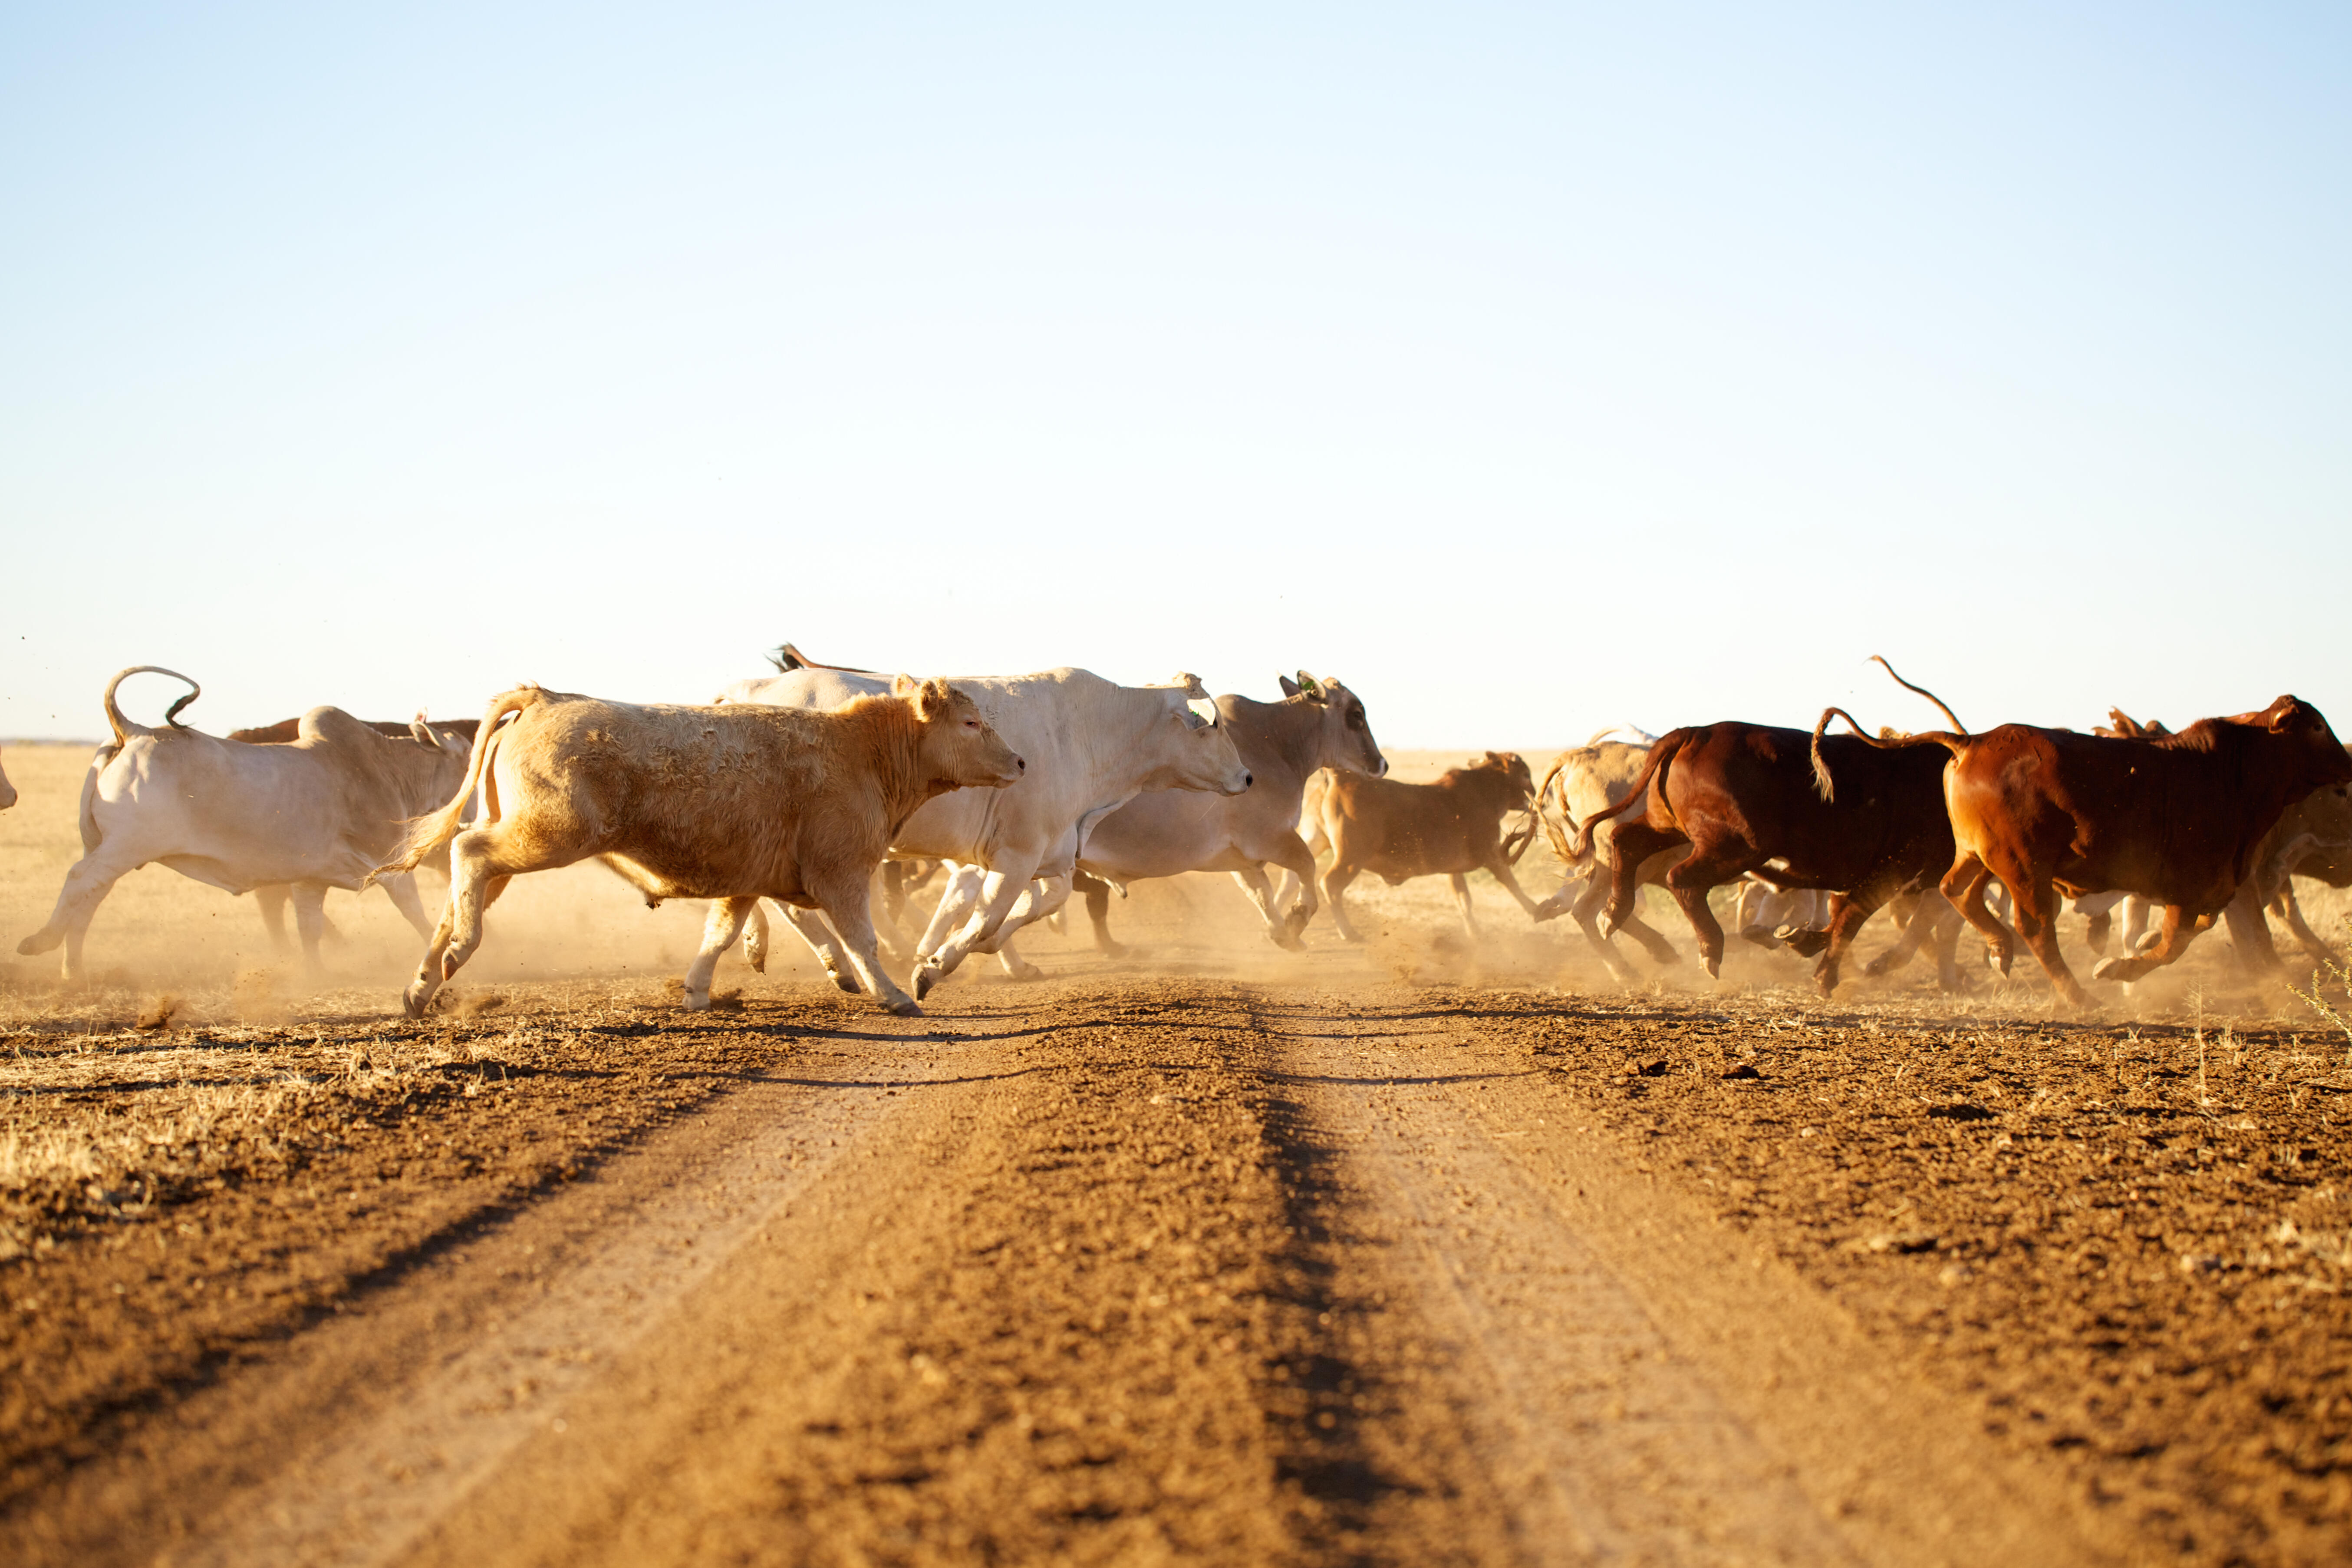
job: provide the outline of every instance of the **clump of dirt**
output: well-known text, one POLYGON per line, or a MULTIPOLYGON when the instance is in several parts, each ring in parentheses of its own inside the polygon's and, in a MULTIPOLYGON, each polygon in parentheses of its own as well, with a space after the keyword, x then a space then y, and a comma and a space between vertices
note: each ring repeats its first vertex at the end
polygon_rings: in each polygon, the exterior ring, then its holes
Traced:
POLYGON ((168 992, 155 997, 142 1008, 132 1025, 139 1031, 156 1031, 167 1028, 181 1005, 181 998, 168 992))

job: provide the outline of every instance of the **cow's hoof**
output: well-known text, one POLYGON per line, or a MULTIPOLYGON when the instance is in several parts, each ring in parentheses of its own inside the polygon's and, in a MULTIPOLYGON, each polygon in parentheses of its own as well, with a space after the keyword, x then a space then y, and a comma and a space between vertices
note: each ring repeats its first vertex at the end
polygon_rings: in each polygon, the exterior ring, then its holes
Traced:
POLYGON ((829 964, 826 967, 827 975, 837 988, 849 994, 862 994, 862 989, 855 979, 845 975, 829 964))
POLYGON ((1720 954, 1703 954, 1703 963, 1707 975, 1712 979, 1720 979, 1720 954))
POLYGON ((764 973, 767 952, 764 946, 755 947, 747 946, 745 957, 749 965, 754 973, 764 973))
POLYGON ((919 1001, 925 999, 940 977, 940 970, 927 963, 917 967, 912 977, 914 996, 919 1001))
POLYGON ((1784 926, 1775 935, 1790 950, 1806 958, 1817 957, 1830 945, 1831 934, 1827 930, 1801 929, 1784 926))
POLYGON ((34 955, 49 951, 58 945, 62 939, 62 935, 52 937, 46 932, 37 931, 21 940, 16 948, 17 953, 21 955, 34 955))
POLYGON ((1135 950, 1129 945, 1114 942, 1100 943, 1098 949, 1103 956, 1117 960, 1123 960, 1132 955, 1135 950))
POLYGON ((1775 949, 1781 945, 1780 941, 1769 930, 1760 926, 1749 926, 1742 929, 1737 933, 1741 939, 1766 949, 1775 949))
POLYGON ((404 993, 403 1003, 404 1016, 412 1020, 423 1018, 430 1001, 430 994, 424 992, 422 986, 413 986, 404 993))
POLYGON ((1008 978, 1021 982, 1034 982, 1043 980, 1045 976, 1045 972, 1036 965, 1024 961, 1008 971, 1008 978))
POLYGON ((1564 907, 1555 905, 1549 900, 1537 905, 1531 912, 1531 918, 1536 924, 1544 923, 1559 917, 1565 910, 1564 907))
POLYGON ((887 1010, 894 1016, 901 1017, 918 1017, 922 1016, 922 1008, 913 998, 902 996, 885 1004, 887 1010))
POLYGON ((710 995, 709 991, 684 990, 680 1002, 684 1011, 694 1012, 708 1010, 710 1005, 710 995))
POLYGON ((2136 967, 2126 959, 2118 958, 2110 958, 2102 961, 2093 968, 2093 978, 2104 981, 2128 981, 2136 977, 2136 967))

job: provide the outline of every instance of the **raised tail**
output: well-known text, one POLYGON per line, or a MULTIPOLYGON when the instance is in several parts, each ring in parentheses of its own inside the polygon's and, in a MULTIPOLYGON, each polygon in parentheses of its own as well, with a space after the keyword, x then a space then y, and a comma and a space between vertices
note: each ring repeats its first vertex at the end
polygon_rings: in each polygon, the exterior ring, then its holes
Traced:
POLYGON ((404 844, 395 858, 376 868, 368 879, 414 870, 427 857, 455 837, 460 829, 466 806, 483 779, 497 740, 496 729, 507 718, 546 701, 550 694, 538 685, 527 685, 494 698, 480 721, 465 777, 452 799, 438 810, 410 821, 404 844))
POLYGON ((1955 731, 1964 736, 1969 733, 1967 728, 1943 701, 1932 692, 1902 678, 1889 662, 1881 656, 1872 655, 1872 660, 1880 664, 1898 685, 1927 699, 1942 712, 1955 731))
POLYGON ((1958 734, 1939 731, 1927 731, 1890 739, 1880 739, 1870 734, 1844 710, 1833 706, 1823 710, 1811 733, 1811 752, 1816 790, 1825 802, 1834 802, 1834 784, 1821 745, 1831 718, 1844 718, 1855 738, 1876 749, 1906 749, 1927 744, 1943 744, 1955 757, 1962 753, 1971 739, 1965 731, 1958 734))
POLYGON ((1625 795, 1616 803, 1593 814, 1580 826, 1571 845, 1568 858, 1571 863, 1581 861, 1591 851, 1593 833, 1601 823, 1618 816, 1638 802, 1645 799, 1651 783, 1681 747, 1692 731, 1678 729, 1659 739, 1650 749, 1643 769, 1625 795))
POLYGON ((170 705, 164 716, 167 727, 176 731, 188 728, 178 722, 176 715, 201 695, 201 688, 197 682, 182 673, 161 667, 140 666, 127 668, 116 673, 104 689, 102 705, 119 746, 132 736, 154 734, 156 730, 126 719, 116 703, 116 691, 122 680, 138 673, 160 673, 182 681, 191 689, 170 705))
POLYGON ((1567 805, 1564 783, 1560 786, 1559 816, 1566 825, 1565 830, 1542 808, 1569 759, 1564 753, 1546 773, 1535 795, 1537 818, 1563 865, 1573 865, 1570 836, 1578 826, 1567 805))

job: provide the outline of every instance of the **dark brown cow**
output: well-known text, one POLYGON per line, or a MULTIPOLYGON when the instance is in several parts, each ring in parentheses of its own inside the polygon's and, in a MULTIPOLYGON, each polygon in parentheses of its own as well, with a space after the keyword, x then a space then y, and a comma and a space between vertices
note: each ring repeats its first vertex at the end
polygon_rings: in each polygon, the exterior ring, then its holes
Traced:
MULTIPOLYGON (((1533 810, 1534 781, 1527 763, 1516 753, 1492 752, 1425 784, 1406 784, 1358 773, 1334 771, 1316 807, 1322 831, 1332 847, 1333 860, 1321 878, 1335 923, 1345 941, 1362 941, 1348 919, 1342 898, 1345 888, 1365 869, 1395 885, 1420 875, 1447 874, 1469 932, 1478 934, 1465 873, 1474 869, 1487 869, 1532 917, 1538 906, 1517 882, 1501 826, 1507 814, 1533 810)), ((1514 836, 1521 853, 1534 834, 1531 823, 1525 837, 1514 836)))
MULTIPOLYGON (((1894 896, 1927 886, 1951 862, 1952 840, 1940 790, 1941 758, 1897 752, 1883 754, 1844 736, 1825 742, 1838 776, 1834 798, 1823 798, 1811 754, 1814 737, 1797 730, 1726 721, 1671 731, 1654 745, 1642 775, 1622 801, 1587 819, 1571 848, 1579 858, 1590 847, 1595 829, 1608 822, 1613 884, 1602 930, 1614 931, 1631 910, 1641 867, 1654 855, 1686 843, 1691 849, 1665 873, 1665 885, 1682 907, 1698 940, 1708 974, 1718 975, 1726 938, 1706 900, 1712 889, 1752 874, 1777 889, 1819 889, 1832 892, 1829 935, 1813 973, 1825 996, 1837 986, 1843 958, 1868 917, 1894 896)), ((1958 928, 1938 941, 1939 967, 1947 989, 1959 985, 1952 953, 1958 928)))
POLYGON ((1985 885, 1996 876, 2011 893, 2018 930, 2067 1004, 2079 1008, 2087 998, 2060 952, 2053 926, 2054 896, 2125 889, 2165 905, 2160 938, 2152 952, 2105 960, 2093 971, 2097 978, 2128 982, 2178 959, 2195 934, 2213 924, 2252 869, 2258 847, 2288 806, 2317 791, 2352 782, 2352 762, 2316 708, 2284 695, 2263 711, 2200 721, 2178 734, 2158 738, 2105 737, 2012 724, 1974 736, 1929 732, 1885 742, 1859 733, 1853 739, 1895 755, 1948 753, 1944 790, 1956 854, 1942 891, 1993 943, 2006 969, 2011 949, 2009 932, 1983 905, 1985 885))

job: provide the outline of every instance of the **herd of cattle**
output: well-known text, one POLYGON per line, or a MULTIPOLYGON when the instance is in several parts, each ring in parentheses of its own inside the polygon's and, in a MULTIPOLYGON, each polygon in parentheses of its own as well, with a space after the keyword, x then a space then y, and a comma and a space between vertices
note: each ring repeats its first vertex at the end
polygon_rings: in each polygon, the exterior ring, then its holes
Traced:
MULTIPOLYGON (((1589 743, 1561 755, 1539 783, 1518 755, 1493 752, 1424 785, 1391 781, 1361 700, 1337 680, 1284 679, 1279 701, 1207 694, 1196 679, 1126 688, 1073 668, 1019 677, 918 680, 812 663, 785 644, 773 676, 737 682, 707 706, 633 705, 525 687, 496 698, 478 722, 371 724, 328 706, 277 725, 214 738, 179 721, 197 683, 158 666, 120 671, 101 696, 113 740, 94 756, 79 797, 82 858, 69 869, 50 919, 17 952, 64 950, 65 976, 79 979, 91 917, 120 877, 151 862, 257 900, 278 946, 289 901, 305 961, 317 968, 327 889, 381 885, 428 945, 404 1005, 416 1016, 483 941, 484 914, 514 876, 599 858, 646 898, 709 900, 704 939, 685 979, 685 1005, 708 1006, 715 963, 738 940, 764 966, 772 902, 842 987, 904 1015, 974 952, 1028 975, 1014 934, 1084 891, 1098 944, 1112 952, 1107 895, 1141 879, 1229 870, 1254 900, 1275 942, 1295 949, 1323 900, 1350 942, 1344 891, 1358 876, 1447 876, 1475 937, 1467 872, 1486 869, 1536 921, 1569 913, 1613 975, 1632 978, 1620 932, 1662 964, 1679 955, 1636 911, 1642 888, 1661 886, 1685 911, 1709 975, 1719 973, 1726 935, 1709 896, 1728 884, 1740 934, 1810 956, 1825 995, 1864 921, 1890 905, 1903 934, 1869 969, 1881 973, 1932 943, 1945 986, 1959 986, 1956 944, 1971 925, 2004 974, 2021 937, 2069 1005, 2086 999, 2055 938, 2064 899, 2088 918, 2096 952, 2123 906, 2123 951, 2095 966, 2097 979, 2128 982, 2179 957, 2194 935, 2225 918, 2242 962, 2275 968, 2271 913, 2315 954, 2327 952, 2294 903, 2294 876, 2352 885, 2352 758, 2316 710, 2294 698, 2173 732, 2116 714, 2092 734, 2013 724, 1971 733, 1930 693, 1949 731, 1872 734, 1835 707, 1807 731, 1730 721, 1589 743), (873 897, 892 929, 911 885, 937 870, 944 889, 912 952, 911 995, 884 971, 873 897), (157 727, 129 721, 115 700, 124 679, 145 672, 187 684, 157 727), (1539 902, 1519 888, 1513 866, 1540 829, 1568 869, 1559 889, 1539 902), (449 879, 441 918, 428 918, 413 874, 431 864, 449 879)), ((0 771, 0 810, 16 800, 0 771)))

